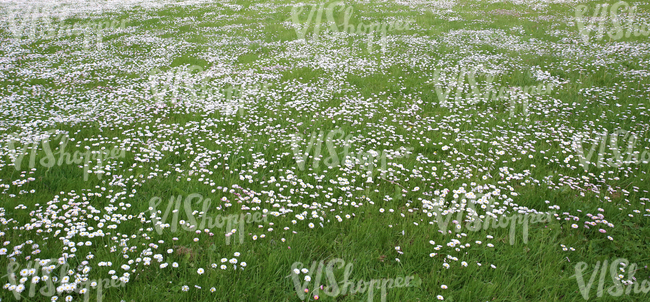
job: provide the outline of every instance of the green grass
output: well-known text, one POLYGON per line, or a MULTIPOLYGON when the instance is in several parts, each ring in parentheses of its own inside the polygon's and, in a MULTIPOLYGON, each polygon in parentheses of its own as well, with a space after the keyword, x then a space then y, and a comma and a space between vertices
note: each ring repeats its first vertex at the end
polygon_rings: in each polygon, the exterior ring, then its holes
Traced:
MULTIPOLYGON (((29 260, 59 258, 64 252, 76 256, 67 260, 73 270, 88 260, 88 278, 96 280, 128 272, 119 266, 129 263, 129 281, 124 287, 90 290, 90 300, 113 301, 299 301, 291 275, 292 264, 341 259, 353 265, 352 281, 415 276, 418 286, 388 289, 387 301, 436 301, 439 294, 447 301, 584 301, 575 276, 577 263, 588 263, 583 278, 588 281, 597 262, 624 258, 638 265, 637 281, 650 280, 648 196, 650 164, 597 168, 598 145, 589 172, 583 171, 571 142, 576 132, 596 133, 621 129, 632 131, 640 137, 635 151, 648 150, 648 36, 584 44, 573 21, 575 4, 548 3, 535 10, 532 3, 459 1, 448 9, 443 2, 425 2, 406 5, 391 2, 345 3, 354 10, 348 24, 389 22, 395 18, 416 20, 410 29, 388 32, 387 53, 368 51, 368 35, 335 34, 323 23, 317 41, 312 41, 315 20, 306 29, 307 42, 299 42, 296 30, 290 26, 292 1, 233 2, 124 8, 87 19, 79 15, 65 24, 130 19, 124 32, 104 34, 104 48, 84 49, 81 37, 13 41, 10 25, 0 27, 0 37, 9 43, 1 48, 0 127, 1 240, 7 252, 0 256, 0 267, 8 267, 13 249, 24 243, 15 259, 24 267, 29 260), (479 188, 500 189, 496 201, 478 214, 501 209, 505 215, 516 215, 518 207, 559 214, 557 220, 529 224, 527 244, 523 242, 523 226, 515 226, 515 244, 509 244, 510 227, 441 232, 425 203, 438 201, 446 188, 445 207, 452 207, 452 190, 479 188), (198 233, 181 229, 156 233, 148 210, 152 197, 161 197, 163 214, 170 197, 196 193, 212 200, 211 216, 264 211, 267 221, 245 225, 245 241, 226 241, 225 228, 198 233), (76 164, 29 168, 15 169, 7 156, 6 137, 12 133, 29 142, 30 135, 56 129, 76 139, 65 148, 69 152, 124 147, 126 156, 102 162, 102 179, 91 173, 85 182, 83 169, 76 164), (553 81, 559 83, 550 95, 530 97, 526 115, 519 98, 512 117, 510 100, 487 100, 472 106, 453 103, 456 91, 452 70, 441 88, 452 87, 449 107, 440 106, 433 71, 479 68, 496 72, 494 87, 521 87, 553 81), (233 114, 223 111, 223 100, 187 100, 202 75, 213 90, 222 90, 244 82, 270 84, 270 91, 227 100, 245 108, 233 114), (181 88, 177 101, 168 93, 160 104, 150 97, 149 73, 154 67, 166 72, 195 67, 181 88), (373 163, 372 182, 366 182, 368 168, 358 164, 344 165, 343 155, 371 150, 393 151, 412 147, 408 154, 373 163), (296 163, 290 135, 301 134, 297 149, 306 152, 312 133, 328 132, 342 129, 343 135, 310 150, 303 169, 296 163), (237 270, 211 267, 239 252, 237 270), (605 215, 597 226, 583 227, 588 214, 605 215), (74 242, 92 242, 92 246, 77 246, 74 253, 61 240, 66 237, 74 242), (324 162, 335 154, 340 164, 328 168, 324 162), (87 233, 101 229, 106 235, 89 238, 87 233), (447 246, 455 238, 468 247, 447 246), (295 217, 306 210, 304 221, 295 217), (98 265, 110 260, 112 267, 98 265)), ((632 292, 616 298, 606 292, 615 283, 606 271, 603 297, 596 297, 598 277, 590 292, 589 301, 646 301, 650 295, 632 292)), ((367 292, 327 297, 321 291, 319 301, 370 301, 367 292)), ((23 291, 23 301, 51 301, 46 295, 28 296, 23 291)), ((6 289, 0 291, 1 301, 15 301, 14 295, 6 289)), ((460 99, 466 101, 471 88, 466 78, 460 99)), ((334 21, 342 29, 345 13, 335 12, 334 21)), ((487 86, 485 73, 476 76, 480 90, 487 86)), ((639 3, 639 13, 647 17, 648 4, 639 3)), ((42 147, 37 152, 37 161, 48 155, 42 147)), ((343 279, 343 269, 334 271, 337 282, 343 279)), ((307 6, 299 19, 306 20, 311 7, 307 6)), ((314 286, 310 283, 308 300, 313 302, 314 286)), ((189 219, 181 208, 178 220, 189 219)), ((605 148, 605 159, 614 153, 605 148)), ((587 153, 592 143, 583 142, 587 153)), ((377 289, 373 301, 381 300, 377 289)), ((84 297, 70 294, 77 302, 84 297)), ((69 294, 58 294, 59 302, 69 294)))

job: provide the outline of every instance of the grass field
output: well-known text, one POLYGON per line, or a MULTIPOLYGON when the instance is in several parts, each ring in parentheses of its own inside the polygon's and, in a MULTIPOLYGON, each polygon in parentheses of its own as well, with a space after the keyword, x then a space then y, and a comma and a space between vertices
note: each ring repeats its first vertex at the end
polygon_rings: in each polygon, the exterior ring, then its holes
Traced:
POLYGON ((0 1, 0 286, 0 301, 557 301, 650 301, 650 206, 650 104, 650 3, 552 0, 332 1, 328 2, 111 0, 22 2, 0 1))

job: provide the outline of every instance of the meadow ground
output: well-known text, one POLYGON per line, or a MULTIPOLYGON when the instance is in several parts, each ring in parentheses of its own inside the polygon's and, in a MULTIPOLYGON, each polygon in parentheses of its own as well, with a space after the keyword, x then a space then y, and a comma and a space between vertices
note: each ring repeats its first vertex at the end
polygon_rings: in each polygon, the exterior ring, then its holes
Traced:
POLYGON ((2 301, 390 301, 650 301, 650 227, 650 142, 648 138, 650 82, 649 3, 559 0, 341 1, 337 2, 109 0, 105 1, 0 1, 0 287, 2 301))

